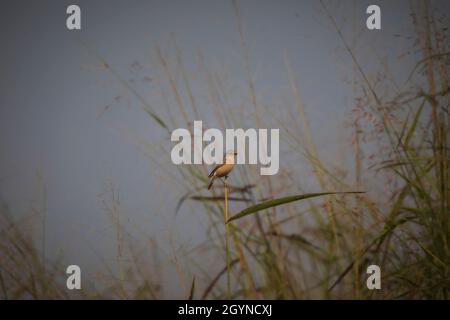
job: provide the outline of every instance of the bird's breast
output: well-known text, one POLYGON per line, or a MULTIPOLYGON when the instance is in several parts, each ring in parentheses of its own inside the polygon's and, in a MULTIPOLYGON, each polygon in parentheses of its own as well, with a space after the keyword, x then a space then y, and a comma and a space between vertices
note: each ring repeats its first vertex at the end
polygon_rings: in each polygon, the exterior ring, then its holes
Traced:
POLYGON ((219 177, 222 177, 226 175, 233 169, 234 165, 235 164, 224 164, 218 168, 215 175, 219 177))

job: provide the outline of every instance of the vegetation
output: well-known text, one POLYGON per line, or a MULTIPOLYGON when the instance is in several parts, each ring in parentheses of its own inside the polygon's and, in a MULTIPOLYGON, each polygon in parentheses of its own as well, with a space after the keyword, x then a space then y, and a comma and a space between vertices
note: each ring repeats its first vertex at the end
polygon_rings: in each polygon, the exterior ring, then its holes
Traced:
MULTIPOLYGON (((294 106, 286 106, 290 113, 289 121, 276 116, 259 97, 252 72, 249 53, 238 6, 233 1, 248 84, 247 95, 238 108, 224 79, 209 69, 200 54, 199 60, 216 120, 225 128, 250 127, 279 127, 284 144, 289 146, 294 160, 276 176, 260 176, 258 170, 251 166, 236 166, 225 187, 218 182, 211 192, 206 191, 208 168, 204 165, 176 166, 177 174, 167 174, 167 181, 185 195, 173 201, 178 202, 177 211, 191 202, 195 204, 192 211, 201 212, 210 223, 208 249, 223 261, 223 269, 190 274, 187 286, 181 288, 187 298, 199 299, 240 298, 313 299, 448 299, 450 295, 450 206, 449 163, 450 104, 448 33, 448 19, 434 16, 427 1, 413 4, 411 15, 416 37, 411 49, 416 50, 421 57, 411 71, 407 86, 399 85, 387 68, 380 70, 377 84, 366 74, 355 53, 325 5, 324 10, 354 65, 354 82, 358 84, 353 112, 348 116, 352 138, 354 168, 332 168, 320 157, 292 69, 286 55, 287 76, 290 81, 294 106), (321 192, 314 195, 311 190, 302 190, 298 170, 299 162, 310 167, 321 192), (378 264, 382 271, 382 290, 366 290, 366 269, 369 264, 378 264), (371 183, 374 175, 383 183, 379 189, 371 183)), ((2 210, 0 227, 0 296, 8 299, 29 298, 134 298, 147 299, 170 298, 164 295, 156 276, 140 263, 118 267, 121 275, 104 290, 91 288, 80 293, 69 293, 65 288, 65 274, 61 272, 60 261, 44 266, 40 251, 24 229, 11 219, 6 205, 2 210)), ((89 48, 107 71, 139 100, 152 121, 164 131, 179 127, 189 127, 193 120, 200 119, 198 98, 192 88, 192 77, 185 71, 182 52, 174 43, 175 55, 173 61, 157 46, 156 53, 162 76, 159 82, 168 84, 170 94, 161 89, 168 102, 167 111, 159 112, 102 57, 89 48)), ((127 238, 118 236, 118 252, 138 260, 139 254, 127 238)), ((170 153, 170 145, 148 145, 148 153, 158 149, 170 153)), ((113 206, 105 204, 114 220, 118 215, 113 206)), ((183 269, 182 262, 174 261, 178 271, 183 269)), ((166 173, 167 165, 154 159, 166 173)), ((127 234, 117 223, 118 233, 127 234)), ((146 247, 147 251, 158 249, 146 247)))

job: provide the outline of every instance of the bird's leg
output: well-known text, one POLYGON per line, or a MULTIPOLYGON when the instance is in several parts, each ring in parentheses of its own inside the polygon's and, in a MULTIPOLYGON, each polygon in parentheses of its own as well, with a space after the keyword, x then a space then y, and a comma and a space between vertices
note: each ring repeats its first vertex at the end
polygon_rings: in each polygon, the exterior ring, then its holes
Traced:
POLYGON ((222 182, 224 184, 227 182, 225 181, 228 177, 229 176, 224 176, 219 178, 222 182))

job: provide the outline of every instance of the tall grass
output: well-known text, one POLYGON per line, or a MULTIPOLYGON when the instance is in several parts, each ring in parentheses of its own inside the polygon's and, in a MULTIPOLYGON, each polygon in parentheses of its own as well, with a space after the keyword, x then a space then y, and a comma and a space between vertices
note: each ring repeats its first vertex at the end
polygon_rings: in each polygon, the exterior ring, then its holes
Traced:
MULTIPOLYGON (((282 299, 345 298, 361 299, 428 298, 448 299, 450 293, 449 106, 449 58, 447 25, 435 17, 427 2, 412 1, 411 11, 416 40, 411 46, 422 55, 411 71, 407 86, 400 85, 388 69, 381 70, 388 92, 380 93, 362 66, 357 55, 327 7, 322 3, 323 12, 342 43, 355 68, 354 79, 360 87, 354 100, 349 129, 353 135, 354 168, 334 168, 320 157, 312 130, 289 57, 285 55, 286 75, 292 90, 292 105, 287 103, 288 121, 277 115, 259 97, 254 77, 242 19, 237 3, 233 2, 244 63, 244 71, 248 82, 243 101, 237 102, 224 78, 208 66, 203 56, 198 56, 201 73, 195 79, 187 72, 182 52, 174 40, 175 55, 173 59, 158 46, 155 51, 155 65, 160 71, 161 96, 167 101, 167 111, 159 112, 102 57, 86 45, 103 66, 138 99, 151 120, 165 132, 178 127, 189 127, 193 120, 200 120, 202 95, 193 90, 202 80, 216 120, 223 128, 252 127, 280 127, 284 144, 288 146, 295 158, 275 177, 260 177, 256 168, 237 166, 224 188, 218 187, 207 193, 207 166, 170 166, 177 174, 172 174, 164 163, 152 158, 167 176, 167 183, 179 194, 177 210, 192 202, 196 212, 202 212, 210 225, 207 249, 224 262, 202 275, 194 273, 188 279, 193 279, 185 298, 278 298, 282 299), (297 174, 307 164, 311 169, 321 197, 314 200, 307 197, 283 198, 295 194, 308 194, 312 190, 302 190, 297 174), (366 269, 369 264, 378 264, 382 271, 382 290, 369 290, 365 287, 366 269), (368 192, 351 195, 334 193, 361 189, 368 192), (379 191, 371 182, 375 175, 384 187, 379 191), (362 154, 372 152, 373 156, 363 158, 362 154)), ((0 247, 0 289, 4 298, 69 298, 51 268, 44 269, 38 251, 11 220, 2 225, 0 247)), ((88 297, 147 298, 165 298, 151 286, 153 275, 145 275, 137 265, 132 265, 128 271, 119 266, 120 278, 111 284, 112 291, 91 293, 88 297)), ((118 261, 123 259, 125 242, 117 208, 104 204, 117 223, 118 261)), ((146 146, 150 155, 155 150, 170 152, 170 144, 146 146)), ((196 261, 177 261, 177 268, 189 270, 196 261)))

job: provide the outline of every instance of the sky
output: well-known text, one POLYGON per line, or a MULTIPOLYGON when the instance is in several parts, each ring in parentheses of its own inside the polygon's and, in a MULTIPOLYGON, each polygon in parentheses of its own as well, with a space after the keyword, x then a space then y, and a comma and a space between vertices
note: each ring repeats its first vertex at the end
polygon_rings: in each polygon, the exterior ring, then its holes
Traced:
MULTIPOLYGON (((246 93, 246 78, 236 16, 231 1, 48 1, 19 1, 4 2, 0 14, 0 37, 3 41, 0 63, 0 198, 17 218, 30 214, 32 208, 45 209, 45 221, 36 219, 38 239, 42 239, 42 224, 45 223, 45 251, 48 259, 54 259, 62 253, 68 263, 78 264, 93 275, 101 267, 99 255, 107 260, 115 255, 114 229, 102 202, 112 184, 120 191, 120 206, 124 221, 137 239, 143 239, 143 234, 161 242, 162 260, 170 261, 173 247, 163 244, 175 233, 175 250, 189 251, 205 238, 200 216, 175 215, 176 199, 183 195, 180 190, 168 197, 173 190, 164 183, 163 175, 138 146, 141 140, 151 145, 164 144, 168 150, 171 143, 168 134, 143 112, 141 102, 113 75, 103 68, 96 55, 100 56, 159 113, 168 113, 157 80, 162 73, 156 62, 155 48, 159 47, 169 60, 175 56, 174 41, 182 51, 185 67, 195 80, 193 90, 199 98, 199 107, 209 126, 217 126, 209 100, 204 93, 207 83, 196 78, 199 74, 198 54, 202 53, 209 68, 223 73, 236 102, 242 100, 246 93), (69 32, 66 27, 66 6, 77 3, 81 8, 82 30, 69 32)), ((284 58, 287 54, 293 66, 315 137, 322 147, 319 151, 334 160, 339 150, 338 141, 343 139, 342 126, 352 107, 352 88, 348 81, 352 74, 352 63, 330 21, 317 1, 237 1, 258 95, 275 112, 283 113, 282 107, 290 91, 284 58)), ((324 1, 350 41, 356 37, 356 52, 367 72, 380 66, 376 55, 387 61, 400 79, 405 78, 414 58, 397 59, 408 45, 408 39, 396 36, 410 33, 409 1, 324 1), (376 3, 382 8, 382 30, 370 31, 365 28, 365 7, 376 3)), ((169 297, 183 297, 179 282, 173 279, 174 269, 168 268, 163 276, 169 297)), ((161 161, 170 162, 170 153, 153 155, 161 161)), ((173 104, 173 96, 167 102, 173 104)))

